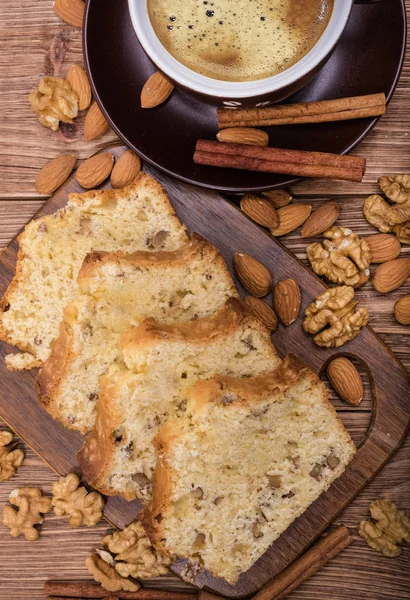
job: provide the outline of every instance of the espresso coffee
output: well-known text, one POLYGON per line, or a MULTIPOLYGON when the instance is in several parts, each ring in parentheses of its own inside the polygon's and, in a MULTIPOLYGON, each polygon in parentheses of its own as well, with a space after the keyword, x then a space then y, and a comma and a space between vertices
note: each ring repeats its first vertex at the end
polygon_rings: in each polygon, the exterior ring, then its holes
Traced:
POLYGON ((223 81, 240 82, 263 79, 282 72, 300 60, 312 49, 327 27, 333 8, 333 0, 148 0, 149 16, 155 32, 162 44, 179 62, 202 75, 223 81))

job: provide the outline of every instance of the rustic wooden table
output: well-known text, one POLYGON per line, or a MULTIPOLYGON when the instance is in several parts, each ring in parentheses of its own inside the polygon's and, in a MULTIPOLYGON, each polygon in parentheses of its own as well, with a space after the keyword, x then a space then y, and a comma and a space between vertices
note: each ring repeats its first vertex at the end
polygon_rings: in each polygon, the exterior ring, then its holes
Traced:
MULTIPOLYGON (((29 108, 28 95, 41 76, 55 72, 56 64, 52 64, 50 47, 59 48, 58 72, 63 75, 72 63, 82 63, 81 36, 79 31, 62 23, 54 14, 51 0, 0 0, 0 246, 5 246, 46 200, 36 193, 34 182, 38 171, 47 160, 64 152, 74 153, 81 159, 119 141, 111 131, 94 143, 82 142, 81 122, 69 144, 61 135, 42 128, 29 108)), ((356 535, 359 520, 368 517, 369 503, 375 498, 389 497, 410 514, 410 440, 407 440, 395 457, 341 516, 339 520, 349 526, 354 534, 354 544, 291 595, 293 600, 324 599, 331 596, 334 600, 360 599, 377 600, 390 598, 396 600, 410 599, 410 546, 406 547, 399 558, 388 559, 372 550, 356 535)), ((72 530, 64 521, 48 515, 39 540, 34 543, 12 538, 4 526, 0 523, 0 600, 33 600, 42 598, 42 585, 46 579, 90 579, 83 562, 109 528, 104 522, 91 529, 72 530)), ((363 184, 326 181, 310 181, 293 188, 295 197, 309 201, 315 207, 330 199, 338 200, 342 207, 341 223, 362 234, 375 233, 362 216, 363 199, 368 195, 377 191, 377 179, 381 174, 410 173, 410 54, 409 50, 398 87, 387 113, 355 153, 368 158, 368 170, 363 184)), ((406 367, 410 368, 410 326, 400 326, 393 318, 393 306, 398 297, 410 291, 410 281, 398 291, 386 296, 378 295, 369 283, 357 294, 370 311, 370 324, 397 355, 406 367)), ((26 460, 16 476, 0 485, 0 510, 6 503, 10 492, 14 487, 39 486, 47 494, 56 475, 26 446, 26 460)), ((358 410, 352 410, 335 399, 355 440, 360 441, 365 433, 371 414, 371 400, 367 386, 365 399, 358 410)), ((297 232, 282 239, 283 243, 301 259, 305 259, 305 244, 297 232)), ((166 577, 164 584, 175 587, 186 587, 173 577, 166 577)), ((410 246, 403 247, 402 256, 410 256, 410 246)), ((410 12, 410 0, 405 1, 410 12)))

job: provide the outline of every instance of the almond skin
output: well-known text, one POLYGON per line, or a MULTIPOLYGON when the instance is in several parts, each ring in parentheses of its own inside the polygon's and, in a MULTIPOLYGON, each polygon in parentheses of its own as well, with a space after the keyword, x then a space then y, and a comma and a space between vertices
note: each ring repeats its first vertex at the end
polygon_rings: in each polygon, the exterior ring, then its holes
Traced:
POLYGON ((94 101, 91 106, 86 116, 84 124, 84 137, 86 141, 90 141, 98 138, 102 136, 108 129, 109 125, 103 114, 100 109, 97 103, 94 101))
POLYGON ((77 159, 71 155, 63 155, 55 158, 46 163, 37 176, 36 181, 36 188, 39 193, 45 195, 50 195, 62 185, 67 179, 73 170, 77 159))
POLYGON ((242 210, 247 216, 260 225, 264 227, 271 228, 277 227, 279 223, 279 218, 275 209, 267 199, 254 195, 247 195, 242 198, 240 205, 242 210))
POLYGON ((338 357, 331 361, 327 368, 327 375, 333 388, 342 400, 352 405, 358 405, 361 401, 363 397, 363 385, 360 374, 352 362, 348 359, 344 357, 338 357))
POLYGON ((395 305, 394 310, 394 314, 397 321, 402 324, 406 325, 410 325, 410 295, 406 295, 398 300, 395 305))
POLYGON ((371 263, 385 263, 398 257, 401 251, 401 244, 395 235, 380 233, 382 234, 377 234, 366 237, 365 240, 369 245, 371 253, 371 263))
POLYGON ((238 253, 234 255, 233 261, 236 274, 243 285, 253 296, 262 297, 268 293, 272 285, 272 278, 268 269, 260 262, 251 256, 243 253, 238 253))
POLYGON ((263 192, 262 195, 270 201, 276 209, 286 206, 292 201, 292 195, 285 189, 277 189, 271 191, 263 192))
POLYGON ((127 150, 117 161, 111 173, 111 184, 113 188, 122 188, 127 186, 133 182, 141 170, 141 161, 139 157, 130 150, 127 150))
POLYGON ((304 223, 308 218, 311 212, 312 208, 310 205, 297 203, 299 204, 292 204, 278 209, 277 213, 279 217, 279 225, 275 228, 271 228, 271 234, 276 237, 288 234, 296 229, 304 223))
POLYGON ((231 127, 219 131, 216 137, 221 142, 233 143, 251 145, 263 147, 269 145, 269 135, 264 131, 256 128, 242 127, 231 127))
POLYGON ((83 23, 85 5, 82 0, 54 0, 54 10, 61 20, 75 27, 81 28, 83 23))
POLYGON ((301 234, 302 238, 315 237, 327 230, 335 223, 340 214, 341 210, 340 206, 335 202, 328 202, 320 207, 310 215, 302 227, 301 234))
POLYGON ((273 301, 274 309, 280 320, 285 326, 288 326, 294 322, 298 317, 300 311, 301 299, 300 290, 298 284, 293 279, 286 279, 278 282, 275 286, 273 294, 273 301))
POLYGON ((72 88, 77 94, 79 98, 79 110, 85 110, 90 106, 92 97, 91 88, 89 83, 88 78, 83 68, 78 65, 72 65, 66 74, 66 79, 70 84, 72 88))
POLYGON ((91 189, 96 187, 108 178, 112 170, 114 162, 114 156, 108 152, 96 155, 83 162, 77 170, 75 178, 82 187, 86 189, 91 189))
POLYGON ((398 288, 406 282, 410 275, 410 259, 404 258, 400 258, 383 263, 377 267, 373 274, 372 282, 375 289, 382 293, 388 293, 398 288))
POLYGON ((148 79, 143 88, 141 94, 141 107, 146 109, 155 107, 163 103, 170 95, 175 87, 158 71, 148 79))
POLYGON ((276 330, 278 325, 278 320, 276 315, 274 311, 267 303, 260 299, 251 296, 245 297, 245 303, 249 311, 271 332, 276 330))

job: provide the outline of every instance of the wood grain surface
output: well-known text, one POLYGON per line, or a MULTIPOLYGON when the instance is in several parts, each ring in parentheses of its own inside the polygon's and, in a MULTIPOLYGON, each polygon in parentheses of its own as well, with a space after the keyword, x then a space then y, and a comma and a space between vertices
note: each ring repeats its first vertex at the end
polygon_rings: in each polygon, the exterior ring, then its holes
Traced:
MULTIPOLYGON (((0 231, 0 243, 4 246, 45 201, 35 192, 34 181, 38 171, 48 158, 67 151, 84 158, 117 140, 110 132, 97 142, 86 144, 79 138, 68 146, 61 135, 41 128, 29 108, 27 95, 41 75, 54 73, 56 69, 50 59, 50 46, 61 45, 63 58, 58 66, 63 75, 72 62, 81 62, 80 32, 61 23, 54 15, 50 0, 40 0, 36 2, 4 0, 0 3, 0 231)), ((373 599, 390 598, 395 600, 410 598, 409 568, 410 564, 410 548, 406 548, 398 559, 385 558, 369 549, 356 534, 359 519, 368 517, 368 506, 371 499, 389 496, 403 509, 410 511, 410 445, 408 441, 377 477, 344 512, 338 521, 349 525, 355 534, 355 543, 328 566, 293 593, 290 598, 302 600, 332 597, 336 599, 359 598, 373 599)), ((42 598, 41 587, 46 578, 89 579, 84 563, 85 558, 108 528, 103 522, 93 529, 71 530, 63 520, 50 515, 42 528, 42 536, 35 544, 11 538, 4 527, 0 525, 0 599, 5 600, 28 600, 42 598)), ((359 148, 358 153, 367 156, 369 168, 363 184, 317 181, 303 183, 293 190, 296 199, 307 200, 317 207, 330 197, 341 202, 342 214, 340 222, 363 234, 375 232, 362 217, 363 201, 367 194, 377 191, 377 176, 410 171, 410 60, 408 55, 400 82, 386 115, 359 148)), ((409 328, 396 323, 392 315, 392 308, 397 298, 410 291, 408 282, 402 289, 387 296, 378 295, 369 284, 358 293, 371 312, 370 323, 406 366, 410 368, 409 328)), ((5 505, 11 488, 37 484, 47 493, 55 475, 26 447, 27 460, 13 479, 0 485, 0 508, 5 505)), ((357 411, 334 398, 337 407, 343 410, 345 422, 356 442, 362 439, 371 415, 371 402, 367 385, 365 399, 357 411)), ((304 260, 306 244, 297 232, 282 239, 287 248, 304 260)), ((174 578, 168 577, 165 584, 187 587, 174 578)), ((410 257, 410 247, 405 247, 401 255, 410 257)))

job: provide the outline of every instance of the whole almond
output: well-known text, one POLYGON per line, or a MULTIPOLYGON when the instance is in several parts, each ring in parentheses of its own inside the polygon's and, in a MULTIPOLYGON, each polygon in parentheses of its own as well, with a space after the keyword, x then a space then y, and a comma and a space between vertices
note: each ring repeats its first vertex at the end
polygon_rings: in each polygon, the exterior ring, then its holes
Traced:
POLYGON ((81 28, 83 23, 85 5, 82 0, 54 0, 54 10, 59 17, 61 19, 65 22, 76 27, 81 28))
POLYGON ((153 108, 163 103, 171 94, 174 88, 173 84, 168 81, 161 73, 157 71, 148 79, 143 88, 141 94, 141 108, 153 108))
POLYGON ((264 301, 260 299, 248 295, 245 299, 245 303, 248 309, 259 321, 263 323, 266 328, 271 332, 276 330, 278 325, 278 320, 276 315, 273 309, 264 301))
POLYGON ((330 228, 336 221, 340 214, 341 210, 340 206, 335 202, 328 202, 320 207, 310 215, 302 227, 301 234, 302 238, 314 237, 330 228))
POLYGON ((36 180, 36 189, 40 194, 49 195, 59 188, 68 178, 74 168, 77 158, 71 155, 62 155, 64 156, 59 156, 47 162, 38 174, 36 180))
POLYGON ((130 150, 127 150, 117 161, 111 173, 111 183, 113 188, 122 188, 127 186, 133 182, 141 170, 141 161, 139 157, 130 150))
POLYGON ((90 105, 92 96, 91 89, 87 76, 84 70, 81 66, 77 65, 72 65, 69 69, 66 76, 66 79, 70 84, 72 88, 77 94, 79 98, 79 111, 87 109, 90 105))
POLYGON ((376 268, 373 274, 372 283, 376 290, 382 293, 388 293, 398 288, 406 282, 410 275, 410 259, 404 258, 397 258, 397 259, 386 262, 376 268))
POLYGON ((398 322, 405 325, 410 325, 410 295, 406 295, 398 300, 395 305, 394 310, 395 317, 398 322))
POLYGON ((268 269, 260 262, 251 256, 243 253, 238 253, 234 255, 233 261, 236 274, 243 285, 253 296, 262 297, 268 293, 272 284, 272 278, 268 269))
POLYGON ((222 129, 217 134, 217 139, 221 142, 233 143, 251 145, 263 147, 269 145, 269 135, 264 131, 256 128, 244 127, 232 127, 230 128, 222 129))
POLYGON ((98 138, 102 136, 108 129, 109 125, 103 114, 100 109, 97 103, 94 101, 91 106, 86 116, 84 124, 84 137, 86 141, 90 141, 98 138))
POLYGON ((381 234, 377 234, 366 237, 365 240, 369 245, 371 253, 371 263, 383 263, 394 259, 398 257, 401 251, 401 245, 396 236, 390 234, 382 233, 381 234))
POLYGON ((108 152, 99 154, 92 157, 83 162, 77 170, 75 178, 82 187, 86 189, 91 189, 96 187, 108 178, 112 170, 114 161, 114 156, 108 152))
POLYGON ((330 383, 341 399, 350 404, 354 405, 358 405, 361 401, 363 397, 363 384, 359 372, 351 361, 344 357, 338 357, 331 361, 327 368, 327 373, 330 383))
POLYGON ((272 203, 275 208, 280 208, 289 204, 292 200, 292 195, 285 189, 276 189, 271 191, 262 192, 262 195, 266 198, 272 203))
POLYGON ((312 207, 306 204, 297 203, 282 207, 283 208, 278 209, 277 213, 279 217, 279 225, 275 228, 271 228, 271 234, 276 237, 284 235, 291 232, 296 229, 304 223, 311 213, 312 207))
POLYGON ((254 195, 249 194, 243 197, 240 204, 242 211, 255 222, 265 227, 270 228, 277 227, 279 220, 276 210, 267 199, 254 195))
POLYGON ((274 309, 279 318, 284 325, 288 326, 296 320, 300 312, 301 298, 299 286, 293 279, 286 279, 278 282, 275 286, 273 294, 273 303, 274 309))

